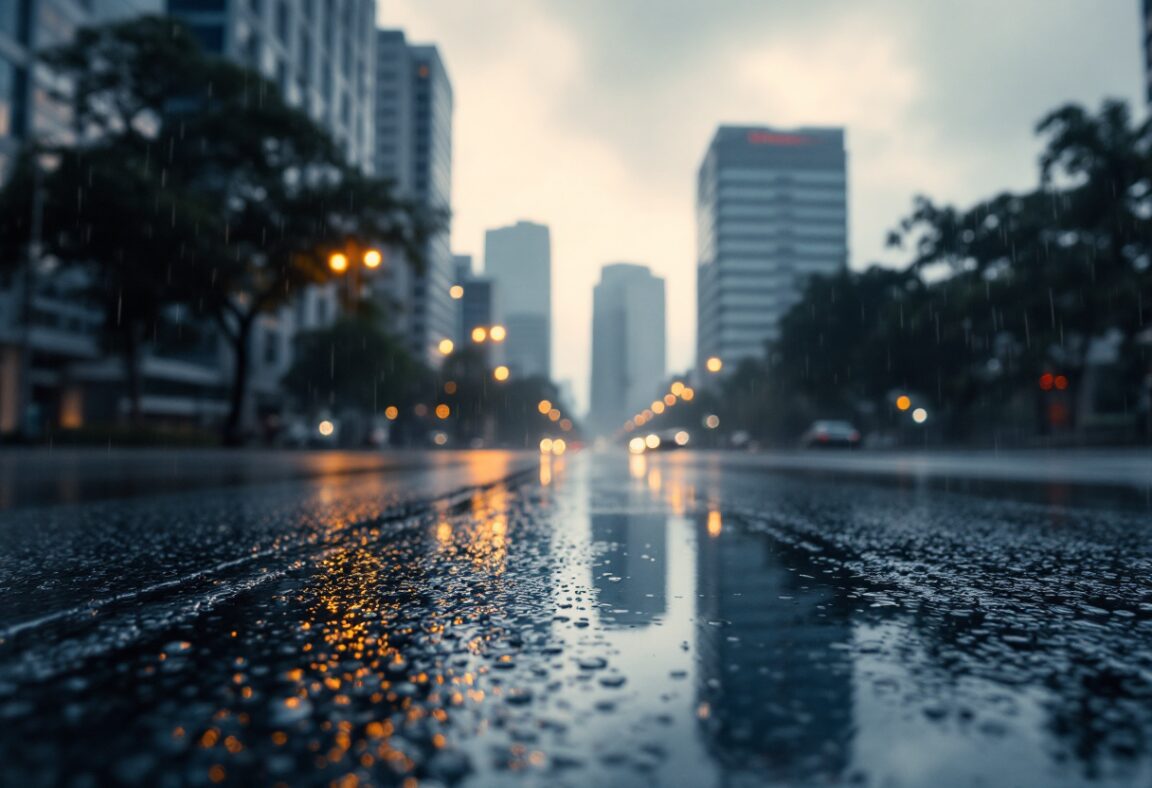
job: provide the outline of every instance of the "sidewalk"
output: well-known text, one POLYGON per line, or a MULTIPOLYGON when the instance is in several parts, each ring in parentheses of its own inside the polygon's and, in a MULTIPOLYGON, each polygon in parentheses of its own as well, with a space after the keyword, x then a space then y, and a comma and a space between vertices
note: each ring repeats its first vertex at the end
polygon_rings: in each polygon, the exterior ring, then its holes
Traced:
POLYGON ((923 452, 899 451, 813 451, 769 452, 741 455, 736 464, 783 470, 824 471, 865 475, 900 476, 916 479, 952 478, 1009 482, 1050 483, 1119 487, 1152 490, 1152 449, 1092 449, 923 452))

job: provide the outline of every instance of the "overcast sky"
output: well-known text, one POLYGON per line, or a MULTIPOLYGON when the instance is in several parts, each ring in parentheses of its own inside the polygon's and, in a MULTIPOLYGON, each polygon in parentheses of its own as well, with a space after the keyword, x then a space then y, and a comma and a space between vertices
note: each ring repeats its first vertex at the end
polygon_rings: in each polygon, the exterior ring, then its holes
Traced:
POLYGON ((1127 97, 1141 113, 1141 26, 1137 0, 551 0, 379 0, 379 24, 406 29, 410 42, 438 44, 455 90, 453 247, 482 259, 484 229, 527 219, 549 224, 553 239, 554 378, 571 382, 581 408, 587 404, 592 288, 606 262, 645 263, 667 279, 669 371, 687 369, 693 361, 695 329, 694 182, 697 167, 717 124, 844 125, 849 153, 850 263, 856 269, 878 261, 898 265, 901 257, 883 248, 884 233, 902 216, 916 192, 962 204, 998 190, 1027 187, 1035 182, 1035 123, 1047 110, 1072 99, 1095 107, 1104 96, 1127 97))

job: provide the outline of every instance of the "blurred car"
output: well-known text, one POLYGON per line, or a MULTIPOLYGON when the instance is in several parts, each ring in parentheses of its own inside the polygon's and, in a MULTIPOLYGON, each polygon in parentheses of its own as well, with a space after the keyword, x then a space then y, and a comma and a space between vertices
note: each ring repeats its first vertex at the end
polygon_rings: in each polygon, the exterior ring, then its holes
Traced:
POLYGON ((843 448, 854 449, 859 447, 861 442, 861 434, 850 422, 844 421, 822 420, 813 423, 802 435, 800 439, 800 448, 843 448))

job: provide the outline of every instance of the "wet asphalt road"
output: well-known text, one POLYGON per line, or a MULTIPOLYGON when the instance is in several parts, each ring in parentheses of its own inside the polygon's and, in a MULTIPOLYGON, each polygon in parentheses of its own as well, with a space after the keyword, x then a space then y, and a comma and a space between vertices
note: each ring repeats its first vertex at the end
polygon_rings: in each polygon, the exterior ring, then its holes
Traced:
POLYGON ((0 784, 694 785, 1029 786, 1152 784, 1152 513, 1141 493, 1085 496, 1064 484, 977 486, 896 474, 880 479, 842 469, 804 474, 741 457, 685 453, 647 457, 587 453, 552 459, 494 453, 412 455, 371 468, 330 459, 320 472, 244 475, 187 472, 189 492, 162 485, 68 496, 25 492, 0 518, 0 784))

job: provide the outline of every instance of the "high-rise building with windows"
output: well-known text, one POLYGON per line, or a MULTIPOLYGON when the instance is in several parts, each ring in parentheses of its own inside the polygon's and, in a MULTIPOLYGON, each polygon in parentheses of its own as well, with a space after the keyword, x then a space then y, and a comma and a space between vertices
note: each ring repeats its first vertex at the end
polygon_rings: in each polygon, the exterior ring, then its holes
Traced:
MULTIPOLYGON (((375 150, 374 121, 376 64, 375 3, 371 0, 140 0, 158 5, 160 10, 178 18, 188 26, 206 52, 225 57, 257 72, 274 83, 285 101, 308 115, 328 132, 349 164, 366 173, 373 171, 375 150)), ((280 381, 292 362, 293 337, 300 331, 324 327, 340 314, 338 291, 343 282, 304 288, 289 306, 259 318, 250 352, 253 399, 247 421, 279 409, 280 381)), ((100 0, 107 4, 120 0, 100 0)))
POLYGON ((551 247, 550 232, 548 226, 527 221, 519 221, 513 225, 486 231, 484 271, 494 284, 494 321, 507 326, 507 337, 504 347, 504 360, 515 376, 551 378, 551 247))
POLYGON ((186 22, 207 52, 221 55, 249 67, 275 82, 286 102, 307 112, 314 120, 328 130, 350 162, 367 172, 371 170, 374 152, 373 117, 376 66, 375 3, 371 0, 159 0, 164 10, 186 22))
POLYGON ((699 170, 697 189, 698 262, 697 277, 697 364, 700 374, 707 359, 716 356, 728 367, 745 358, 764 356, 766 344, 777 337, 779 320, 797 300, 806 279, 813 274, 830 274, 848 264, 846 157, 842 128, 806 128, 782 130, 765 127, 723 126, 717 130, 699 170))
MULTIPOLYGON (((377 176, 393 179, 402 194, 418 201, 431 210, 449 212, 451 200, 453 92, 449 76, 436 46, 409 44, 401 30, 377 31, 375 133, 374 162, 377 176)), ((436 348, 442 339, 454 337, 457 329, 457 311, 449 293, 455 276, 449 229, 445 228, 426 243, 422 270, 418 270, 394 253, 384 286, 403 310, 400 322, 414 352, 427 361, 438 361, 436 348)))
POLYGON ((1144 49, 1144 73, 1145 95, 1147 103, 1152 104, 1152 0, 1143 0, 1142 7, 1142 38, 1144 49))
POLYGON ((590 422, 597 433, 607 435, 620 428, 632 415, 648 406, 662 391, 666 367, 665 283, 662 278, 654 276, 647 266, 619 263, 603 266, 600 283, 595 286, 593 304, 591 402, 590 422))

